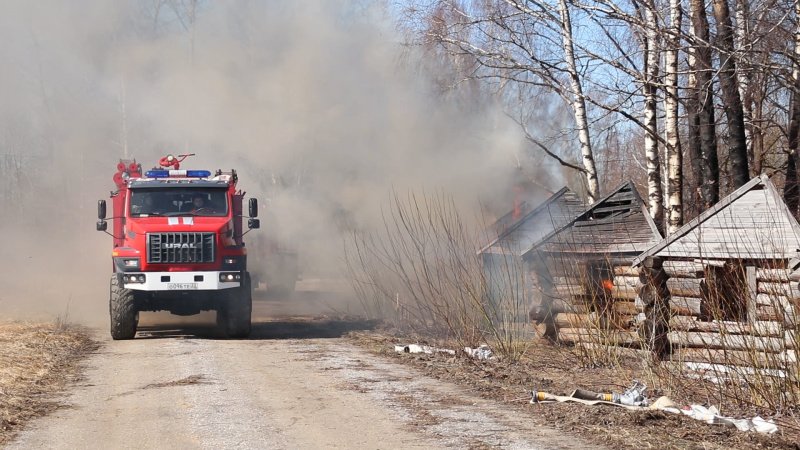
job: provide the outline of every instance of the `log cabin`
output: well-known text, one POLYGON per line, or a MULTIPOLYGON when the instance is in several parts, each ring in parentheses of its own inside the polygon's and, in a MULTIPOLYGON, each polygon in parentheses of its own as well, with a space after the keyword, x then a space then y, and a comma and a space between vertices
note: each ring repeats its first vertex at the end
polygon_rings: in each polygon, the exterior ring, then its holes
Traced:
POLYGON ((545 336, 563 343, 638 346, 637 323, 638 311, 635 304, 638 271, 632 267, 633 258, 663 239, 633 183, 628 181, 571 219, 554 228, 522 252, 523 258, 532 278, 531 301, 533 305, 531 316, 545 336))
POLYGON ((489 232, 497 235, 477 252, 482 260, 488 300, 498 309, 504 309, 509 305, 528 316, 527 292, 530 288, 528 273, 521 256, 522 251, 558 227, 566 223, 584 210, 585 206, 579 195, 565 187, 552 195, 532 210, 523 204, 521 208, 523 212, 517 217, 513 216, 518 208, 502 217, 488 228, 489 232))
POLYGON ((774 185, 765 174, 753 179, 683 226, 676 232, 636 257, 632 266, 641 272, 641 284, 638 291, 637 304, 648 312, 647 320, 657 332, 646 337, 657 356, 678 361, 791 369, 797 374, 798 307, 800 299, 800 225, 788 209, 774 185))

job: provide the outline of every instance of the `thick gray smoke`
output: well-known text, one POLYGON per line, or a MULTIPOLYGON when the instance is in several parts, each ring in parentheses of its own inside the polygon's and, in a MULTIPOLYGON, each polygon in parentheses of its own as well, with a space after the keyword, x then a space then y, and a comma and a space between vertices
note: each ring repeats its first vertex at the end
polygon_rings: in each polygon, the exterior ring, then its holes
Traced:
POLYGON ((272 211, 284 237, 299 243, 305 272, 333 277, 341 264, 339 226, 370 227, 380 223, 380 208, 394 191, 444 189, 465 206, 509 197, 514 158, 522 142, 516 128, 479 98, 442 97, 400 43, 386 9, 361 2, 306 1, 302 2, 157 0, 102 0, 50 1, 6 0, 0 4, 0 149, 2 225, 0 314, 16 316, 69 314, 71 319, 92 322, 106 319, 111 237, 94 231, 96 200, 108 197, 117 160, 134 157, 147 168, 167 153, 197 153, 184 164, 184 168, 238 169, 242 187, 272 211))

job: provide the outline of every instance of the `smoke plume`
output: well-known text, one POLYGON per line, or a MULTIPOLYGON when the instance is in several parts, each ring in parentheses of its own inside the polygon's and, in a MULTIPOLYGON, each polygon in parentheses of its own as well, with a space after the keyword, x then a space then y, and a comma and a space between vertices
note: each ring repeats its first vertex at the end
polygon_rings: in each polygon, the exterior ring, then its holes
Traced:
POLYGON ((197 153, 183 164, 183 168, 238 169, 241 188, 259 199, 274 221, 274 233, 298 245, 305 276, 339 277, 342 228, 370 228, 381 223, 381 209, 392 192, 443 189, 478 215, 477 200, 509 208, 515 156, 522 150, 518 130, 497 111, 489 99, 465 90, 444 95, 431 80, 442 63, 420 63, 425 57, 401 45, 389 8, 363 1, 321 1, 288 2, 175 0, 45 0, 41 1, 9 0, 0 3, 0 148, 2 225, 0 314, 13 317, 69 315, 70 319, 93 323, 106 320, 111 238, 94 230, 96 200, 107 199, 118 159, 133 158, 150 168, 164 154, 197 153))

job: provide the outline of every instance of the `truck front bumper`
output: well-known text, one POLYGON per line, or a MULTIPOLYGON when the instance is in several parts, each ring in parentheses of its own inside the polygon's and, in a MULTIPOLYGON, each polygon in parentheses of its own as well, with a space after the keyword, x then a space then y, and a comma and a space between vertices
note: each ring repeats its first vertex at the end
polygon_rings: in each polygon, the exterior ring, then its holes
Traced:
POLYGON ((203 271, 201 272, 132 272, 118 273, 125 289, 148 291, 169 291, 220 290, 240 287, 243 274, 242 272, 220 271, 203 271))

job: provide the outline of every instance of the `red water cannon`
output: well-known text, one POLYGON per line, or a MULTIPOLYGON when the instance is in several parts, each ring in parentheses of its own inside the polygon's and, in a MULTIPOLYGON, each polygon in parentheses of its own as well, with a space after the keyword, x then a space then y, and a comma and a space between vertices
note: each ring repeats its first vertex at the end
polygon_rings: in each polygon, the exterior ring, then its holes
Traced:
POLYGON ((161 167, 166 168, 172 167, 174 170, 178 170, 180 166, 180 163, 184 160, 189 156, 193 156, 196 154, 186 154, 174 156, 171 153, 166 156, 161 158, 158 163, 161 167))
POLYGON ((114 174, 113 179, 116 185, 120 186, 126 182, 129 178, 140 178, 142 170, 141 165, 134 160, 120 160, 117 166, 118 172, 114 174))

